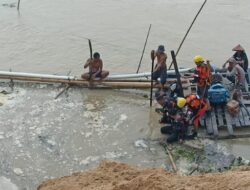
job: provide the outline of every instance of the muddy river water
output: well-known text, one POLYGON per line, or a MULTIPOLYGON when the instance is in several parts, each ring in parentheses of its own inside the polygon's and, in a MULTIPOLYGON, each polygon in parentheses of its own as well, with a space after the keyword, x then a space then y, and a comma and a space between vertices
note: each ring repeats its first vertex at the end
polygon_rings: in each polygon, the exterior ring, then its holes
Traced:
MULTIPOLYGON (((73 89, 59 98, 54 99, 60 90, 57 86, 16 86, 13 93, 6 95, 1 95, 0 99, 3 104, 0 108, 0 181, 0 190, 11 180, 21 190, 32 190, 45 179, 66 175, 81 170, 85 170, 94 166, 102 159, 115 159, 136 165, 147 166, 164 166, 166 162, 166 155, 156 140, 162 137, 159 132, 158 116, 154 111, 154 107, 150 110, 148 100, 135 91, 128 91, 73 89)), ((69 1, 63 0, 21 0, 20 13, 16 9, 17 2, 10 0, 0 0, 0 70, 6 70, 52 74, 68 74, 79 76, 83 71, 83 63, 89 56, 88 38, 92 40, 93 51, 99 51, 104 61, 104 68, 108 70, 113 74, 126 73, 135 73, 140 59, 148 28, 152 24, 151 30, 142 63, 141 71, 149 71, 151 67, 149 53, 160 44, 165 45, 168 55, 170 50, 176 50, 192 20, 203 2, 203 0, 115 0, 73 0, 69 1)), ((243 0, 209 0, 199 16, 185 42, 177 58, 178 64, 182 67, 193 67, 192 57, 197 54, 201 54, 218 66, 222 65, 226 59, 232 55, 231 49, 239 43, 248 51, 250 47, 249 37, 250 23, 249 11, 250 7, 250 2, 243 0)), ((230 150, 250 160, 248 149, 250 143, 248 139, 221 142, 230 150)), ((15 190, 16 186, 12 184, 7 188, 15 190)))

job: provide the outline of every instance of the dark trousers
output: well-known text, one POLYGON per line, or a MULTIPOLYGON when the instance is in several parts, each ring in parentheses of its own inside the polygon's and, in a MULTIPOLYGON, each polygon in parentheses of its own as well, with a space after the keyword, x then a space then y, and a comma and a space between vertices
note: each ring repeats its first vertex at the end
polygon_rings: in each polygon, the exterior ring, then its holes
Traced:
POLYGON ((161 133, 163 134, 167 134, 169 135, 167 139, 167 142, 170 143, 178 141, 179 133, 178 131, 174 130, 172 126, 165 126, 161 128, 161 133))
POLYGON ((160 69, 160 70, 154 72, 153 75, 152 79, 154 80, 158 80, 156 79, 160 78, 160 82, 161 84, 165 84, 167 79, 167 71, 165 67, 164 69, 160 69))

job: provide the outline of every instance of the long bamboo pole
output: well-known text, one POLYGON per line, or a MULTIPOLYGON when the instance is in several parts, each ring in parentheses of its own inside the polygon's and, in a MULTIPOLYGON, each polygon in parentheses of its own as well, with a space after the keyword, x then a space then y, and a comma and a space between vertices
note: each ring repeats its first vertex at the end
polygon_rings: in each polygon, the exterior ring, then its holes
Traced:
POLYGON ((138 73, 140 68, 143 57, 147 43, 151 28, 151 24, 150 24, 147 35, 146 39, 142 53, 139 63, 138 68, 136 73, 138 73))
POLYGON ((17 10, 19 11, 20 5, 20 0, 18 0, 17 10))
MULTIPOLYGON (((9 80, 9 79, 13 80, 26 81, 40 83, 60 83, 72 85, 79 85, 85 87, 89 87, 89 81, 80 79, 71 80, 61 79, 42 78, 36 77, 31 77, 11 76, 5 76, 7 75, 1 76, 0 74, 0 79, 4 79, 9 80)), ((122 89, 122 88, 141 89, 147 89, 151 87, 150 81, 146 82, 135 82, 125 81, 127 80, 117 82, 117 81, 94 80, 92 81, 93 85, 101 87, 102 86, 112 88, 118 88, 122 89)), ((168 84, 176 80, 172 79, 174 80, 168 81, 168 84)), ((183 81, 184 84, 188 84, 186 80, 183 81)))
MULTIPOLYGON (((205 5, 207 1, 208 0, 205 0, 197 13, 194 18, 191 24, 182 40, 176 52, 176 57, 178 55, 179 51, 181 48, 185 40, 193 25, 198 16, 205 5)), ((172 62, 169 67, 169 69, 170 69, 173 63, 174 62, 172 62)))

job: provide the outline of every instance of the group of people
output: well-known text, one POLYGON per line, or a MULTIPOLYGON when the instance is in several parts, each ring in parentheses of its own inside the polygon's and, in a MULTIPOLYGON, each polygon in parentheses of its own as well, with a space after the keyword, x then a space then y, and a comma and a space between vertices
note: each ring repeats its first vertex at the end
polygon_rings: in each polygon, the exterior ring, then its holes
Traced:
MULTIPOLYGON (((205 113, 210 111, 210 104, 208 98, 208 90, 212 83, 212 72, 215 72, 215 68, 211 66, 209 61, 205 61, 203 57, 198 55, 193 58, 193 60, 196 65, 195 71, 192 77, 194 77, 194 81, 197 85, 197 90, 196 95, 192 94, 185 97, 181 97, 179 91, 175 89, 171 88, 172 84, 169 89, 170 93, 169 94, 165 93, 158 93, 156 97, 157 102, 162 106, 161 113, 163 115, 159 123, 167 123, 168 125, 161 128, 161 132, 164 134, 168 134, 167 142, 181 141, 187 138, 194 138, 197 134, 199 123, 200 120, 205 113), (188 134, 188 126, 194 126, 192 134, 188 134), (176 91, 174 94, 173 90, 176 91)), ((227 72, 227 77, 234 85, 235 89, 239 89, 242 91, 248 91, 248 76, 247 72, 248 68, 248 61, 247 56, 244 49, 241 45, 237 45, 236 47, 232 49, 236 53, 227 60, 223 67, 227 72), (227 63, 228 67, 226 68, 227 63)), ((161 87, 161 91, 163 90, 166 82, 167 77, 166 72, 166 62, 167 56, 164 50, 164 46, 160 45, 156 51, 152 50, 151 57, 153 53, 157 59, 157 63, 154 71, 153 72, 153 80, 158 81, 158 78, 160 78, 161 87)), ((177 84, 173 84, 175 86, 177 84)))
POLYGON ((186 139, 192 139, 196 137, 199 125, 199 121, 208 109, 208 105, 204 98, 200 98, 198 95, 192 94, 185 97, 181 97, 180 93, 180 89, 178 84, 174 83, 170 85, 169 90, 164 93, 160 92, 156 94, 156 98, 157 102, 161 105, 162 109, 156 109, 156 111, 162 115, 162 117, 159 122, 167 125, 161 128, 161 133, 169 135, 166 141, 169 143, 177 141, 182 141, 186 139), (189 126, 193 126, 190 133, 189 126))
MULTIPOLYGON (((167 78, 167 55, 165 52, 165 48, 163 45, 159 45, 157 50, 151 50, 151 58, 157 61, 152 74, 152 80, 156 81, 156 83, 160 82, 161 85, 159 93, 156 93, 156 100, 163 108, 156 110, 163 115, 159 123, 166 123, 168 125, 161 128, 161 133, 170 135, 167 139, 168 142, 172 142, 189 138, 194 138, 197 134, 199 123, 200 120, 205 113, 210 110, 210 105, 208 99, 208 90, 212 83, 211 79, 212 73, 216 70, 211 66, 209 61, 205 61, 201 55, 197 55, 192 59, 196 65, 195 71, 193 75, 194 81, 197 85, 197 90, 196 94, 191 94, 185 97, 181 97, 179 86, 175 83, 169 86, 169 92, 165 92, 165 86, 167 78), (188 126, 194 126, 191 134, 188 134, 188 126)), ((227 72, 227 77, 235 86, 235 88, 239 88, 243 91, 248 91, 248 77, 247 73, 248 67, 248 60, 244 49, 241 45, 237 45, 233 50, 236 53, 226 61, 223 67, 227 72), (227 63, 228 67, 226 68, 227 63)), ((98 52, 94 52, 93 58, 89 58, 85 63, 84 68, 89 68, 89 72, 82 74, 82 78, 86 80, 92 80, 96 78, 104 79, 109 75, 108 71, 103 70, 103 62, 98 52)))

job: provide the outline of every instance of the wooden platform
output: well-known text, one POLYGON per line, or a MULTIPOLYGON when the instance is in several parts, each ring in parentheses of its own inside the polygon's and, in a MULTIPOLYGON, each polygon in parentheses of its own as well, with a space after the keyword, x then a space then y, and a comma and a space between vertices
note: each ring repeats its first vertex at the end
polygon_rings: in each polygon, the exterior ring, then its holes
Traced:
POLYGON ((208 135, 212 138, 224 139, 229 138, 246 137, 250 137, 250 107, 247 103, 249 102, 243 102, 246 106, 247 107, 241 106, 240 107, 240 112, 235 116, 234 117, 229 114, 227 110, 225 105, 221 105, 211 106, 211 112, 205 114, 205 115, 202 122, 201 123, 205 128, 208 135), (242 128, 248 128, 248 130, 242 130, 242 128))

